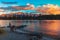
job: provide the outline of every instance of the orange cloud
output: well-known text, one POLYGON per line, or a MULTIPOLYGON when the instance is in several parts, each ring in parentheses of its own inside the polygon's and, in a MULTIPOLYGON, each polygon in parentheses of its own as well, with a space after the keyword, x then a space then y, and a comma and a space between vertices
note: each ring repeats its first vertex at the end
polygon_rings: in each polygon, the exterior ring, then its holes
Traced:
POLYGON ((56 5, 50 4, 46 4, 48 5, 44 5, 42 6, 37 8, 38 13, 39 12, 45 13, 48 14, 46 13, 51 14, 57 15, 55 14, 60 14, 60 7, 56 5))
POLYGON ((32 4, 27 3, 27 5, 25 6, 12 6, 12 8, 14 8, 18 10, 34 10, 35 8, 36 7, 32 4))

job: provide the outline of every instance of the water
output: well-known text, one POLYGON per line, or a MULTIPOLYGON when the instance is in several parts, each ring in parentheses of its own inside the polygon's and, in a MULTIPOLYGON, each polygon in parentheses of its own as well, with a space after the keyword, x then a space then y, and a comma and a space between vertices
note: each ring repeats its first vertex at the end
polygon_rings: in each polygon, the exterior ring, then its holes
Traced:
POLYGON ((41 29, 43 33, 45 33, 51 35, 59 35, 60 37, 60 20, 42 20, 40 25, 42 29, 41 29))
POLYGON ((9 25, 10 22, 12 25, 18 26, 22 25, 26 25, 28 26, 23 29, 33 31, 40 32, 50 35, 57 35, 58 36, 59 35, 60 37, 60 20, 0 20, 0 27, 5 27, 9 25))
POLYGON ((27 25, 27 27, 23 29, 34 31, 38 31, 39 29, 39 20, 0 20, 0 27, 5 27, 9 25, 10 22, 12 26, 13 25, 18 26, 23 25, 27 25))

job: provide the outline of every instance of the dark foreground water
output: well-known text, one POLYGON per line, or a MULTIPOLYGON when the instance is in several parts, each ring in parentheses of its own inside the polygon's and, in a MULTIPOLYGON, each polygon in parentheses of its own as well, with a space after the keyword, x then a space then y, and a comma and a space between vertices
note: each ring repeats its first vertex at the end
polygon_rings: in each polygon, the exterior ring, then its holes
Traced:
POLYGON ((0 27, 5 27, 9 25, 10 22, 12 25, 18 26, 22 25, 26 25, 28 26, 23 29, 26 30, 27 30, 35 32, 41 32, 45 34, 47 34, 53 36, 60 36, 60 20, 0 20, 0 27))

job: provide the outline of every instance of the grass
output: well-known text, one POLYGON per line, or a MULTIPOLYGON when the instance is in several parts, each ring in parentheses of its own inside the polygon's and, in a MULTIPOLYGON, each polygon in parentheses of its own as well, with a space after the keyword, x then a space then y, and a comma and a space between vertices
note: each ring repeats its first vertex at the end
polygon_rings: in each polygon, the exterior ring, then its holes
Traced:
POLYGON ((0 34, 5 34, 7 32, 2 28, 0 28, 0 34))

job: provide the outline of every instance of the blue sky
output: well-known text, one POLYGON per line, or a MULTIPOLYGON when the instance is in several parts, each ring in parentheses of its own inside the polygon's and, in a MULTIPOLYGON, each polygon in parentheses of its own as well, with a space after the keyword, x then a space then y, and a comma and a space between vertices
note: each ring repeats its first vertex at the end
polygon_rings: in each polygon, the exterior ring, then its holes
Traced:
MULTIPOLYGON (((35 7, 40 6, 38 5, 42 6, 40 5, 50 4, 54 4, 60 6, 60 0, 0 0, 0 7, 5 7, 12 6, 16 5, 14 6, 19 6, 26 5, 28 3, 35 5, 35 7), (1 2, 18 2, 15 4, 4 4, 1 2)), ((1 11, 0 14, 2 14, 1 11)), ((24 12, 25 12, 25 11, 24 10, 24 12)))
POLYGON ((60 6, 60 0, 0 0, 0 6, 6 6, 17 5, 26 5, 28 3, 34 4, 35 6, 47 4, 55 4, 60 6), (2 1, 7 2, 19 2, 16 4, 3 4, 2 1))

